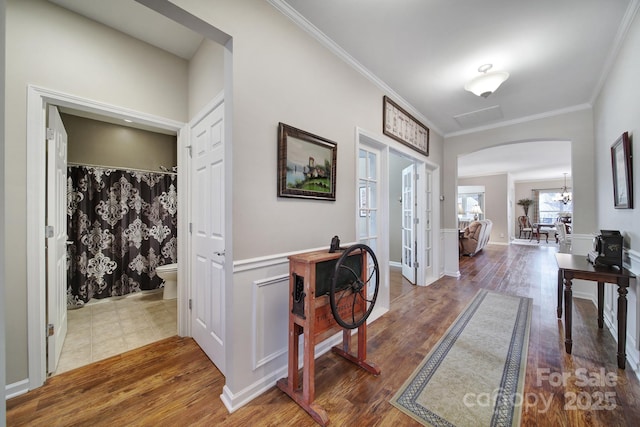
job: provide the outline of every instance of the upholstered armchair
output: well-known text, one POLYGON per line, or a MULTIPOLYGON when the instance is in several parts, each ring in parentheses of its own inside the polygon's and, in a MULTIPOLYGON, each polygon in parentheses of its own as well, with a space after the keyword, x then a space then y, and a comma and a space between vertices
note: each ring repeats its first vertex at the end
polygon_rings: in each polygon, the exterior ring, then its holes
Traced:
POLYGON ((480 220, 471 222, 464 230, 464 232, 460 240, 461 254, 464 255, 473 256, 485 247, 488 243, 492 226, 492 220, 480 220))

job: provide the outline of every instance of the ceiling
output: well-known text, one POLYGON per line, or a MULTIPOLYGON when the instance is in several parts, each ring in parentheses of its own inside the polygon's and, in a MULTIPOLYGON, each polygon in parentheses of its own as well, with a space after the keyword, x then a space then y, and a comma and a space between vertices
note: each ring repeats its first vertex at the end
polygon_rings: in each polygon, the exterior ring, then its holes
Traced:
MULTIPOLYGON (((283 0, 291 7, 385 83, 429 121, 432 128, 442 134, 447 135, 465 130, 456 120, 456 116, 498 106, 503 116, 490 122, 511 121, 591 103, 616 47, 617 37, 631 0, 547 0, 525 1, 493 0, 349 0, 283 0), (510 77, 496 92, 485 99, 464 90, 465 83, 478 75, 478 67, 487 63, 493 64, 493 69, 510 72, 510 77)), ((476 127, 490 123, 475 123, 476 127)))
MULTIPOLYGON (((448 136, 588 107, 599 91, 639 0, 539 0, 533 1, 479 0, 267 0, 314 35, 331 39, 334 50, 353 63, 385 89, 394 99, 436 132, 448 136), (493 69, 511 73, 509 78, 495 93, 483 99, 464 90, 465 83, 478 75, 478 66, 493 63, 493 69)), ((187 59, 191 57, 203 38, 148 9, 132 0, 112 0, 105 2, 78 0, 49 0, 55 3, 187 59)), ((523 152, 536 152, 515 147, 496 147, 492 152, 471 154, 467 162, 461 158, 460 175, 485 174, 478 167, 491 164, 494 171, 519 173, 520 179, 543 179, 542 172, 555 174, 554 178, 563 178, 559 170, 570 171, 570 155, 565 157, 566 163, 547 168, 555 156, 549 154, 522 156, 523 152), (523 164, 516 161, 525 156, 523 164)))
POLYGON ((159 14, 138 3, 134 0, 89 1, 85 0, 48 0, 51 2, 138 39, 167 51, 188 61, 193 55, 204 38, 178 23, 159 14))

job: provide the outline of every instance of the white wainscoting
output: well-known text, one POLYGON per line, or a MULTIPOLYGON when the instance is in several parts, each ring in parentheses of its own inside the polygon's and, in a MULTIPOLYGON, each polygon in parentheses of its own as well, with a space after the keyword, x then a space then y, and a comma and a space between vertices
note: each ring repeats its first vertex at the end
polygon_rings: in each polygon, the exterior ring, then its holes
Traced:
POLYGON ((253 283, 252 309, 253 313, 252 332, 253 349, 252 354, 254 371, 282 355, 288 352, 288 334, 280 331, 288 331, 288 300, 289 278, 286 274, 271 278, 255 281, 253 283), (267 325, 271 330, 266 330, 267 325), (278 331, 274 335, 273 331, 278 331))
POLYGON ((459 264, 459 230, 457 229, 443 229, 441 239, 444 243, 444 275, 454 277, 460 277, 459 264))
MULTIPOLYGON (((289 305, 289 264, 288 257, 296 253, 328 249, 323 247, 301 251, 238 261, 234 263, 233 286, 233 307, 227 308, 233 313, 232 352, 226 384, 220 397, 229 412, 235 411, 275 385, 276 381, 288 375, 288 327, 289 305)), ((339 331, 336 335, 316 345, 315 352, 316 358, 340 342, 341 335, 339 331)), ((369 319, 369 323, 383 313, 376 308, 369 319)), ((300 367, 302 361, 300 353, 300 367)))
MULTIPOLYGON (((640 290, 640 286, 637 279, 631 281, 628 289, 627 300, 627 326, 626 341, 627 369, 632 369, 640 380, 640 334, 639 325, 640 301, 638 297, 640 290)), ((618 289, 617 285, 605 284, 604 316, 605 324, 614 338, 617 342, 618 324, 617 311, 618 289)), ((625 266, 638 277, 640 274, 640 252, 628 250, 625 254, 625 266)))

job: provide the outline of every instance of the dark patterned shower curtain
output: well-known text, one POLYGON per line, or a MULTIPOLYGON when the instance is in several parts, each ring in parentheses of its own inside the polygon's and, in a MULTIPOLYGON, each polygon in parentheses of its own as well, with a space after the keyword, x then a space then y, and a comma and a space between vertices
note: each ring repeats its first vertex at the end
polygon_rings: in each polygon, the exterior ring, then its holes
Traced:
POLYGON ((157 266, 177 262, 177 180, 175 174, 155 173, 82 166, 69 166, 68 171, 68 280, 67 293, 69 307, 79 306, 93 298, 98 299, 160 288, 163 281, 154 273, 157 266))

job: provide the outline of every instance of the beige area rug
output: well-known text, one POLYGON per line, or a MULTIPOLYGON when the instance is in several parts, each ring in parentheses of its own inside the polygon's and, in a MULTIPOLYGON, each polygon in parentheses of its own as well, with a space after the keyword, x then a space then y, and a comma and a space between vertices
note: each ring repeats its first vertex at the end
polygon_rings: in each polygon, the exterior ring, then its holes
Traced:
POLYGON ((459 316, 434 348, 406 381, 391 401, 394 406, 424 425, 443 426, 518 426, 520 418, 532 306, 532 299, 505 295, 481 289, 473 300, 459 316))

